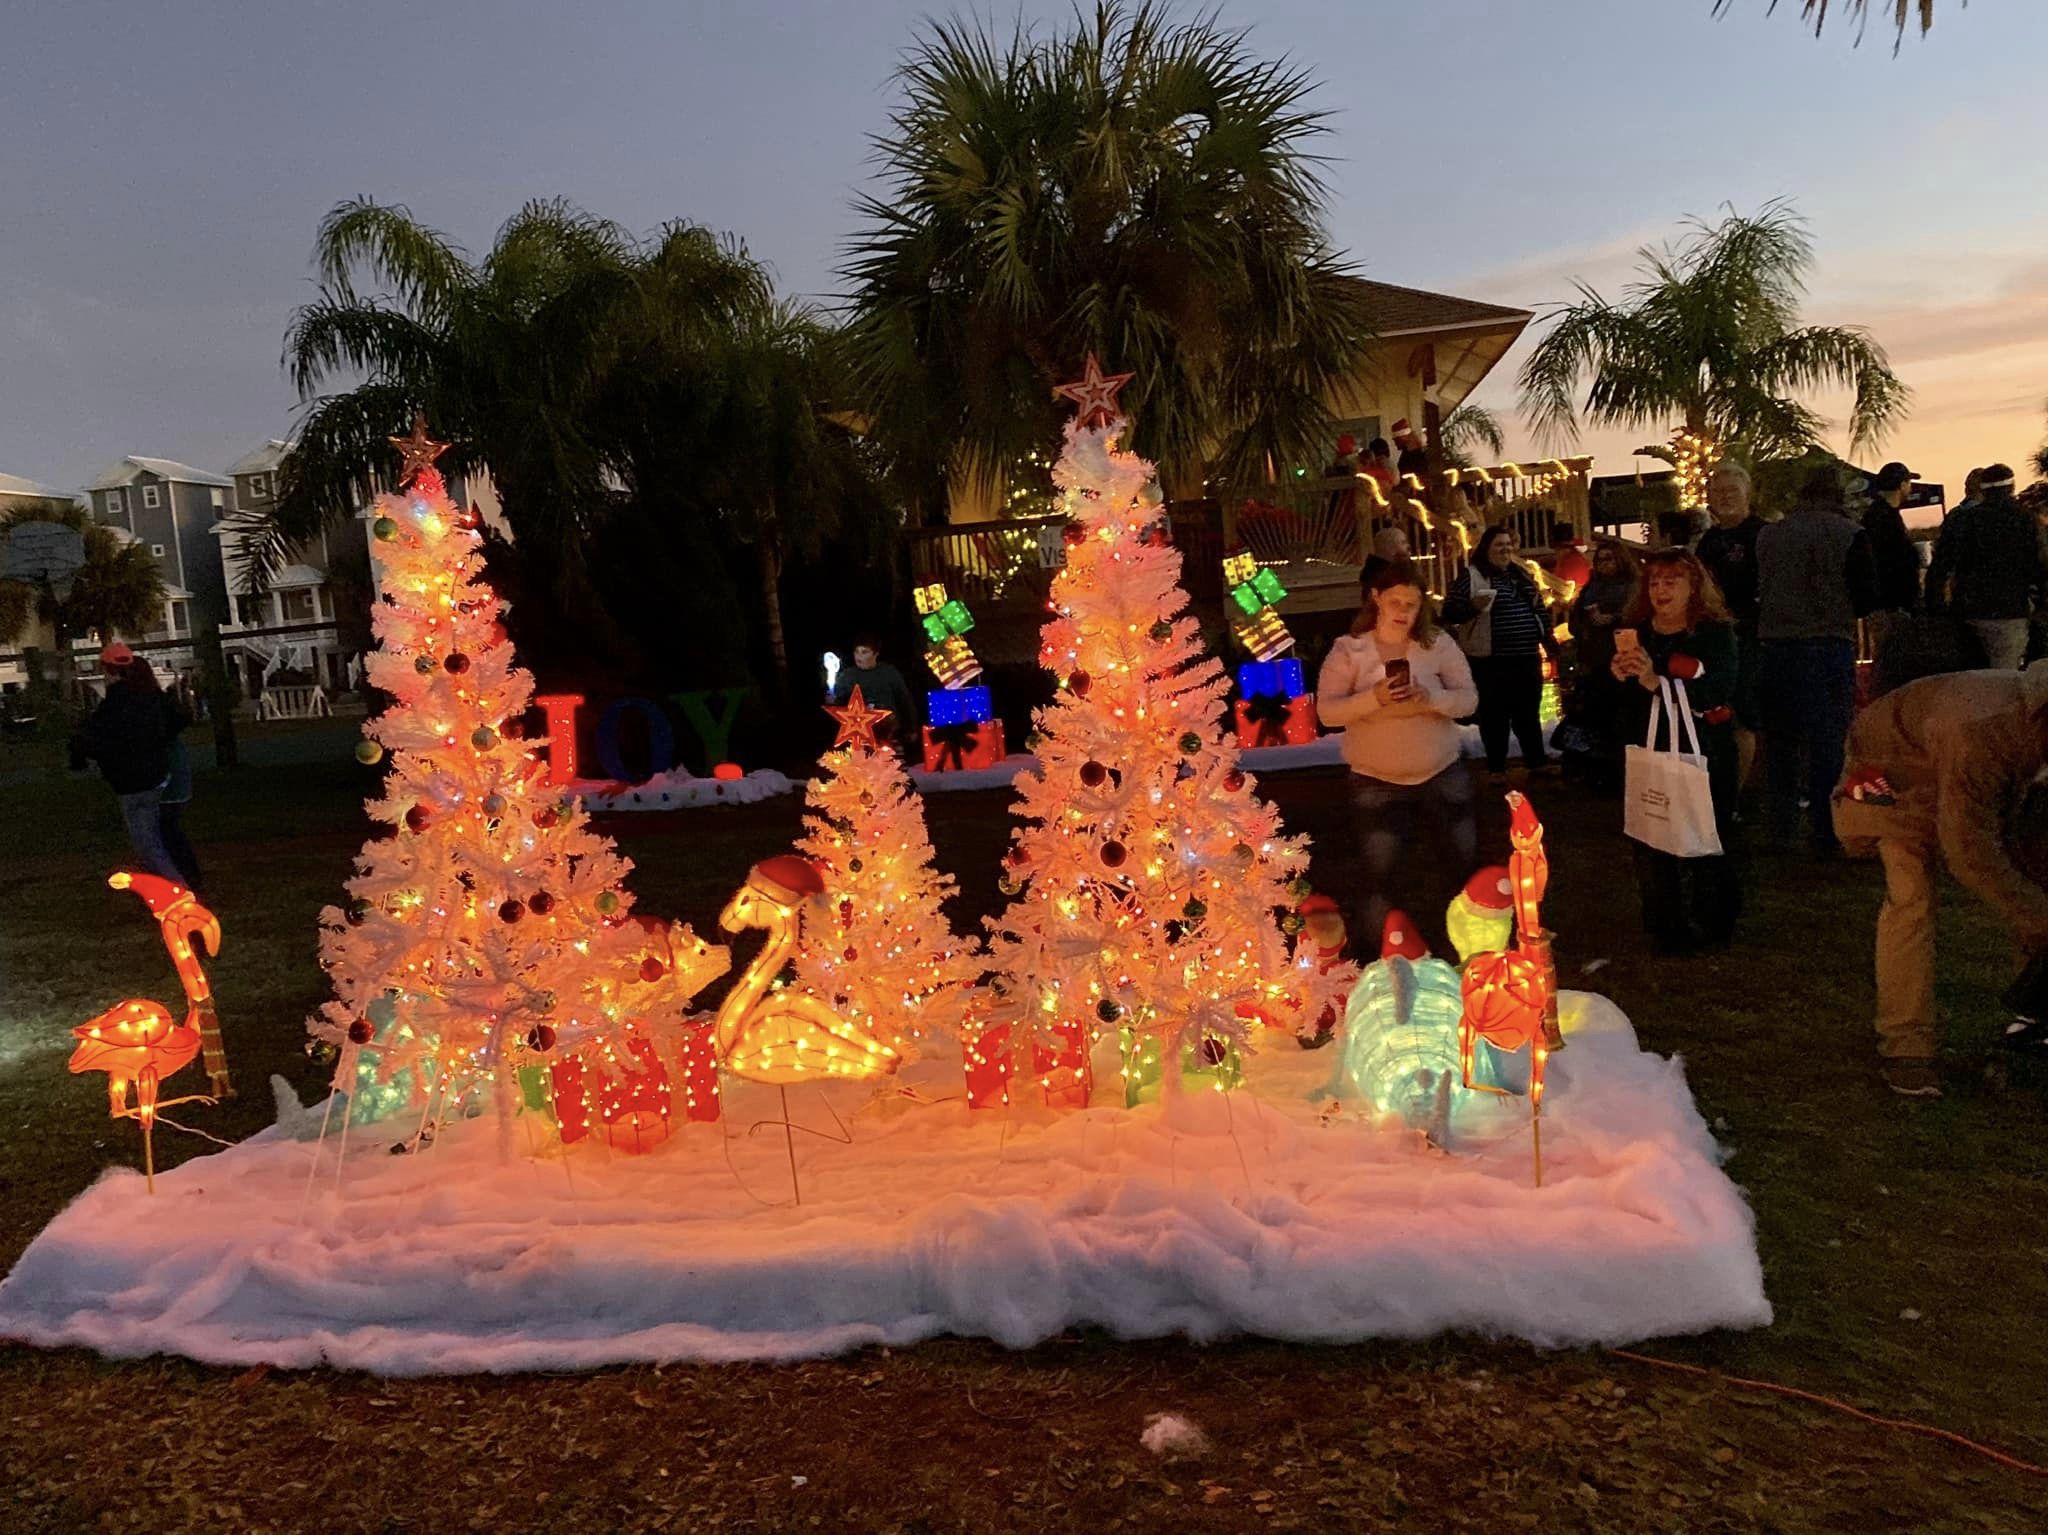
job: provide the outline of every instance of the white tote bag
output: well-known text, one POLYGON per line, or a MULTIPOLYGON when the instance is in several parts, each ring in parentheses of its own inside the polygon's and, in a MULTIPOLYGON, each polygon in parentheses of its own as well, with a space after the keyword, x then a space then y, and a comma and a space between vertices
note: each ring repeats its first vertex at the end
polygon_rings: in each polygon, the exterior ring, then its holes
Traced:
POLYGON ((1701 751, 1683 680, 1663 678, 1651 707, 1649 727, 1643 747, 1627 747, 1625 779, 1625 835, 1649 847, 1682 859, 1717 856, 1723 852, 1715 817, 1707 760, 1701 751), (1670 749, 1659 750, 1656 746, 1660 717, 1667 713, 1672 720, 1670 749), (1680 749, 1682 726, 1684 749, 1680 749))

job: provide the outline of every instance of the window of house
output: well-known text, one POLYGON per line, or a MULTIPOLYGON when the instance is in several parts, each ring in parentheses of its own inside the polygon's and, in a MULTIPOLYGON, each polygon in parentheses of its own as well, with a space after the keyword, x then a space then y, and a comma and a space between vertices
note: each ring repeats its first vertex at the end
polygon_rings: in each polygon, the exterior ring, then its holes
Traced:
POLYGON ((171 633, 180 634, 187 632, 189 626, 188 603, 180 599, 170 603, 170 617, 171 633))
POLYGON ((142 486, 142 504, 145 509, 157 509, 160 504, 160 488, 152 483, 142 486))
POLYGON ((314 591, 310 588, 294 588, 281 593, 285 621, 290 623, 311 622, 317 618, 314 591))
POLYGON ((252 499, 266 499, 269 494, 267 476, 259 474, 249 476, 248 481, 249 493, 252 499))
POLYGON ((125 501, 124 492, 118 489, 106 491, 106 509, 109 514, 117 515, 125 513, 125 501))
POLYGON ((166 553, 166 546, 160 543, 150 545, 152 556, 159 558, 163 558, 166 553))
POLYGON ((216 509, 225 507, 225 495, 223 490, 219 488, 213 488, 210 492, 210 505, 216 509))

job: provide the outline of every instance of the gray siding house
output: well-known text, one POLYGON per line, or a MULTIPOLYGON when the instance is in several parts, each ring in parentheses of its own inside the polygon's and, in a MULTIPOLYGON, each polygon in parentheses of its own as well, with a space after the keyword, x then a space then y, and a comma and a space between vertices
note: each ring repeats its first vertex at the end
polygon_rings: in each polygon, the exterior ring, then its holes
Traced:
POLYGON ((229 615, 228 595, 218 544, 210 529, 234 506, 232 480, 171 460, 129 455, 94 479, 86 491, 95 520, 146 546, 161 566, 167 597, 163 624, 140 639, 187 646, 199 618, 225 623, 229 615))

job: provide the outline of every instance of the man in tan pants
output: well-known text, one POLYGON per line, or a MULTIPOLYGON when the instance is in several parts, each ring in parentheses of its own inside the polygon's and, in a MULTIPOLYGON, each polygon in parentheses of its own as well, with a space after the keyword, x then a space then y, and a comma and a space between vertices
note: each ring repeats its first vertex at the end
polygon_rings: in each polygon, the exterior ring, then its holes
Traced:
POLYGON ((2042 782, 2048 774, 2048 662, 2021 672, 1967 672, 1924 678, 1887 694, 1861 713, 1848 738, 1846 774, 1836 796, 1835 824, 1849 851, 1882 859, 1887 893, 1877 923, 1877 1030, 1882 1070, 1889 1087, 1904 1096, 1939 1097, 1934 1002, 1934 917, 1938 860, 1945 860, 1957 880, 1992 906, 2029 957, 2048 949, 2048 891, 2021 866, 2021 838, 2040 831, 2022 819, 2043 814, 2042 782))

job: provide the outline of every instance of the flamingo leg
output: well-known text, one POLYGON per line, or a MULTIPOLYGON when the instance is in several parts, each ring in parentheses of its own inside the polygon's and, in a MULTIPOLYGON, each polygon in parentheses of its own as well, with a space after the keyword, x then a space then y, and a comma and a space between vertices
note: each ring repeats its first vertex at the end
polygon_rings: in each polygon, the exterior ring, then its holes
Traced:
POLYGON ((156 1115, 157 1076, 154 1067, 146 1067, 137 1079, 137 1106, 136 1113, 141 1125, 144 1146, 146 1185, 147 1192, 153 1196, 154 1190, 153 1145, 153 1127, 156 1115))

